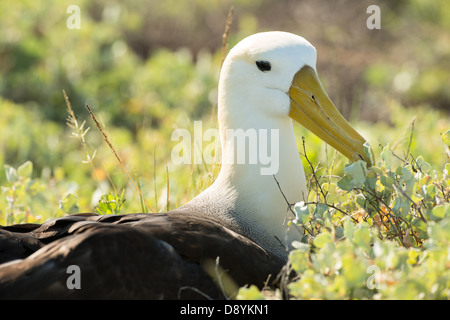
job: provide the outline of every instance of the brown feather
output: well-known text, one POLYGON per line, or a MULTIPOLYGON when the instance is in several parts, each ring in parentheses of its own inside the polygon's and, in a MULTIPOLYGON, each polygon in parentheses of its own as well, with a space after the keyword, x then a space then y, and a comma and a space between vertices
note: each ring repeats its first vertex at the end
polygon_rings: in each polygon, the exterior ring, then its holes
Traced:
POLYGON ((0 266, 0 299, 15 299, 53 298, 62 299, 166 299, 225 298, 220 282, 220 275, 211 277, 203 268, 206 262, 219 262, 218 270, 225 271, 238 286, 256 284, 261 288, 270 275, 275 276, 281 269, 284 263, 247 238, 215 222, 184 212, 174 211, 162 214, 136 214, 103 216, 92 214, 77 214, 49 221, 41 225, 17 225, 0 228, 0 261, 4 262, 11 261, 0 266), (69 275, 66 268, 71 265, 80 266, 81 289, 68 289, 66 283, 69 275))

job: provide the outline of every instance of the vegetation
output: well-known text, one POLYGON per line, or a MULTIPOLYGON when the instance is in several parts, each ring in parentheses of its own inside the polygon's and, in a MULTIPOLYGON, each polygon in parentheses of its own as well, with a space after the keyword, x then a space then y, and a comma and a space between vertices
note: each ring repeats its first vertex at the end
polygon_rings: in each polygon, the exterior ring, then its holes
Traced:
MULTIPOLYGON (((0 3, 0 26, 5 35, 0 41, 0 169, 0 224, 37 223, 75 212, 117 213, 166 211, 185 203, 213 182, 218 173, 218 164, 174 165, 170 160, 172 148, 179 142, 170 140, 173 129, 184 128, 193 133, 195 120, 203 120, 203 130, 216 127, 217 83, 222 55, 222 35, 231 3, 214 1, 214 10, 204 1, 188 1, 175 4, 165 1, 134 1, 131 5, 103 1, 78 1, 82 16, 80 30, 66 28, 67 6, 56 0, 0 3), (84 106, 87 102, 96 118, 95 123, 84 106)), ((291 204, 298 217, 295 222, 305 235, 290 255, 290 264, 296 275, 276 291, 260 290, 253 287, 240 289, 239 298, 248 299, 281 297, 281 290, 296 299, 448 299, 450 294, 450 112, 449 79, 450 43, 448 37, 450 4, 445 0, 428 2, 419 0, 381 2, 382 29, 369 31, 365 26, 367 4, 362 0, 350 10, 349 1, 338 7, 332 1, 295 3, 288 1, 241 1, 234 1, 235 11, 228 40, 229 47, 246 35, 262 30, 282 29, 303 35, 317 46, 319 75, 332 99, 356 128, 371 143, 375 156, 374 166, 369 168, 361 161, 352 164, 300 126, 295 126, 299 149, 309 181, 308 203, 291 204), (320 27, 310 28, 312 14, 320 27), (271 19, 265 19, 267 12, 271 12, 271 19)))
MULTIPOLYGON (((435 170, 420 156, 415 158, 410 154, 406 160, 399 157, 386 145, 381 151, 379 164, 370 168, 362 160, 345 166, 343 177, 318 176, 315 170, 311 174, 316 182, 310 196, 311 202, 299 203, 294 206, 298 219, 297 224, 305 230, 303 240, 295 244, 296 249, 290 253, 291 268, 297 273, 294 280, 287 284, 287 290, 293 298, 312 299, 450 299, 450 264, 448 258, 450 243, 450 162, 441 170, 435 170)), ((265 297, 255 288, 241 288, 240 298, 265 297)))

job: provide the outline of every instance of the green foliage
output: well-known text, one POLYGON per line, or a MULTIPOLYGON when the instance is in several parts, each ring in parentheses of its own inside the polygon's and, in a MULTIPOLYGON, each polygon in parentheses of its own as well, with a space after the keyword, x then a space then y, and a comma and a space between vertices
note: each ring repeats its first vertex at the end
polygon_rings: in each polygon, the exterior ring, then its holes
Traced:
MULTIPOLYGON (((441 170, 436 170, 420 156, 415 158, 411 155, 406 159, 401 159, 388 146, 384 146, 379 156, 378 164, 369 168, 362 160, 346 165, 342 176, 336 178, 336 189, 330 189, 330 182, 322 177, 314 177, 323 185, 310 194, 310 199, 321 199, 307 203, 301 202, 294 206, 299 226, 305 230, 302 242, 294 243, 295 249, 290 252, 290 265, 297 276, 286 286, 293 299, 450 299, 450 184, 449 163, 441 170), (334 194, 326 193, 332 190, 334 194)), ((239 297, 245 299, 258 293, 241 290, 239 297)))
POLYGON ((313 251, 306 248, 297 249, 291 252, 292 268, 298 273, 298 279, 292 282, 288 286, 290 294, 295 298, 302 299, 429 299, 449 299, 450 276, 448 256, 450 245, 448 236, 450 231, 449 226, 450 221, 449 216, 439 222, 430 222, 428 229, 428 237, 422 249, 412 248, 406 248, 393 241, 380 239, 375 228, 370 227, 368 223, 364 222, 356 224, 348 217, 344 218, 342 223, 346 231, 345 237, 340 239, 336 237, 337 232, 334 228, 331 233, 326 232, 320 234, 329 234, 321 247, 313 251))
POLYGON ((259 290, 255 285, 251 285, 250 287, 245 287, 240 289, 238 295, 237 294, 237 299, 248 300, 262 300, 265 298, 264 297, 259 290))
POLYGON ((0 216, 6 225, 14 223, 27 222, 33 222, 40 219, 40 210, 46 199, 43 195, 43 191, 46 186, 41 181, 32 178, 33 166, 32 162, 28 161, 17 168, 4 164, 4 169, 7 181, 1 188, 4 202, 6 200, 6 206, 2 206, 0 210, 0 216))
POLYGON ((118 194, 108 194, 102 195, 102 196, 96 208, 97 213, 102 214, 100 215, 109 214, 120 214, 125 201, 124 195, 125 191, 124 189, 123 191, 120 195, 118 194))
POLYGON ((79 212, 78 198, 75 194, 71 193, 68 193, 64 194, 60 202, 60 204, 59 209, 63 212, 69 214, 71 214, 79 212))

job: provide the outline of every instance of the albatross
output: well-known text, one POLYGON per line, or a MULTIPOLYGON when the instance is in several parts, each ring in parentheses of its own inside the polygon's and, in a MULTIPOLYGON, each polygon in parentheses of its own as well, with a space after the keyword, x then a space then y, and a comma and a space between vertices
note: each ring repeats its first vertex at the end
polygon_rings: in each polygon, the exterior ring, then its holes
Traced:
POLYGON ((354 130, 333 105, 320 82, 316 69, 317 51, 304 37, 285 32, 274 31, 254 34, 242 40, 228 53, 221 70, 218 93, 218 117, 222 155, 220 172, 214 183, 185 205, 166 213, 113 215, 77 214, 54 219, 42 224, 22 224, 0 227, 0 298, 58 298, 131 299, 136 298, 161 299, 226 298, 236 293, 236 288, 252 284, 263 287, 269 279, 274 279, 286 263, 292 242, 301 239, 303 234, 289 222, 296 217, 288 205, 307 200, 307 189, 305 175, 296 145, 292 120, 301 124, 352 161, 363 159, 370 165, 370 157, 364 150, 365 139, 354 130), (259 146, 278 152, 279 165, 275 173, 268 175, 263 162, 235 161, 240 151, 249 155, 253 148, 235 143, 235 136, 226 134, 231 130, 243 132, 271 132, 276 139, 265 139, 266 147, 259 142, 259 146))

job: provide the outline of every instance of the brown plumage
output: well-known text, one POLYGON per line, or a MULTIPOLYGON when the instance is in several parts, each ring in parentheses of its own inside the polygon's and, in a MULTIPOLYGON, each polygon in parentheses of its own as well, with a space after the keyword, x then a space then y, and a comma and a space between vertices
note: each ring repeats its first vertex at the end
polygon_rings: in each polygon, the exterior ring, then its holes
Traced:
POLYGON ((41 225, 27 224, 0 228, 0 262, 5 263, 0 268, 0 299, 49 299, 168 299, 225 298, 224 287, 228 284, 218 284, 221 280, 228 281, 222 273, 227 272, 238 286, 256 284, 261 287, 270 275, 276 276, 285 262, 271 255, 252 241, 214 222, 175 210, 165 214, 136 214, 103 216, 92 214, 77 214, 49 221, 41 225), (66 282, 70 275, 66 270, 71 264, 80 267, 81 289, 68 289, 66 282))

